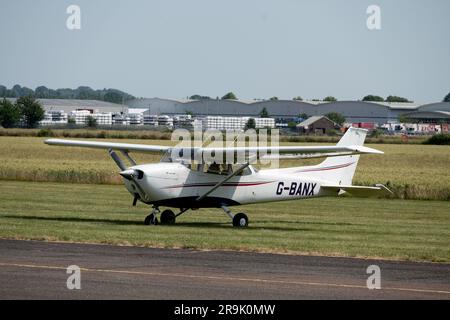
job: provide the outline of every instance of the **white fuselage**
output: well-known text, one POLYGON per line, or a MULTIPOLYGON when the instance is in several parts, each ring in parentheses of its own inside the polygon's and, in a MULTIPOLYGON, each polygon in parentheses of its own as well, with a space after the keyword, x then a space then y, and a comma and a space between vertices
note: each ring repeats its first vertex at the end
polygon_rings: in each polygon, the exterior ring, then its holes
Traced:
POLYGON ((138 165, 129 169, 139 170, 143 172, 142 178, 131 180, 124 179, 128 191, 133 194, 139 194, 141 201, 150 204, 162 205, 172 207, 183 208, 218 207, 224 205, 229 206, 234 205, 308 198, 327 195, 331 195, 320 188, 328 182, 311 174, 299 172, 299 168, 273 169, 256 171, 251 166, 247 175, 235 176, 215 190, 201 201, 196 200, 207 192, 219 182, 225 179, 226 175, 216 174, 193 170, 180 163, 162 163, 138 165))

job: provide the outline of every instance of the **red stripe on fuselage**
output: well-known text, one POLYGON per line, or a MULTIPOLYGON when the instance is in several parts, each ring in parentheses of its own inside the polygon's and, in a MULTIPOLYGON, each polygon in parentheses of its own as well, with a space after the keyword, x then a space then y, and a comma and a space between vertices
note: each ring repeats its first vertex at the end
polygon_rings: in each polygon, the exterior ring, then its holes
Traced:
POLYGON ((309 169, 299 170, 295 172, 307 172, 322 171, 333 170, 347 167, 355 163, 353 162, 349 163, 348 163, 340 165, 333 166, 320 168, 309 169))

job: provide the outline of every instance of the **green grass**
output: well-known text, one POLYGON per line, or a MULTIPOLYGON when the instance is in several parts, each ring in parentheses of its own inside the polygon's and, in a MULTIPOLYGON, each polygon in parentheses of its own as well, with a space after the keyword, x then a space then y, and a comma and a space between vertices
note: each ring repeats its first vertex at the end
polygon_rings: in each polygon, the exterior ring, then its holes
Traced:
MULTIPOLYGON (((105 150, 97 150, 82 148, 73 148, 49 146, 42 143, 46 138, 28 137, 0 137, 0 180, 8 180, 110 184, 121 184, 121 177, 117 174, 118 169, 105 150)), ((369 144, 367 145, 384 151, 385 155, 362 155, 354 180, 354 184, 369 185, 377 183, 387 184, 394 191, 397 198, 418 199, 450 200, 450 146, 418 145, 369 144)), ((132 154, 139 163, 156 162, 160 159, 159 155, 132 154)), ((162 140, 121 140, 107 139, 113 141, 150 144, 168 144, 172 141, 162 140)), ((280 166, 299 166, 305 164, 312 161, 291 161, 281 161, 280 166)), ((287 145, 299 145, 299 143, 283 143, 287 145)))
POLYGON ((250 219, 250 227, 246 229, 236 229, 232 227, 228 217, 219 209, 206 209, 191 211, 180 217, 175 226, 145 226, 142 221, 150 208, 141 204, 136 207, 131 206, 131 197, 122 186, 113 185, 75 184, 0 181, 0 238, 51 240, 178 248, 223 249, 270 252, 313 254, 360 257, 378 257, 392 259, 423 261, 450 262, 450 203, 446 201, 430 201, 344 198, 323 198, 236 207, 232 208, 234 212, 246 212, 250 219))

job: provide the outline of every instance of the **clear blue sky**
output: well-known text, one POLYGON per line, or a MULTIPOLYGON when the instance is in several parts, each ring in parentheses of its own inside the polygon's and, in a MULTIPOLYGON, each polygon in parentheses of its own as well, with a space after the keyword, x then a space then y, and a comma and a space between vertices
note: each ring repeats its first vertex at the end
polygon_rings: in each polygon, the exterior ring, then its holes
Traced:
POLYGON ((90 86, 95 89, 111 87, 124 90, 136 96, 182 98, 196 93, 216 97, 232 91, 244 99, 277 97, 288 99, 298 95, 306 99, 319 98, 332 95, 340 99, 358 99, 369 93, 386 96, 391 94, 405 96, 418 102, 439 102, 450 90, 450 1, 446 0, 326 0, 321 1, 267 0, 162 0, 158 1, 112 0, 0 0, 0 83, 8 87, 18 84, 33 88, 41 84, 51 88, 90 86), (371 3, 381 6, 381 31, 369 31, 366 27, 366 9, 371 3), (66 28, 66 9, 71 3, 81 6, 81 31, 71 31, 66 28))

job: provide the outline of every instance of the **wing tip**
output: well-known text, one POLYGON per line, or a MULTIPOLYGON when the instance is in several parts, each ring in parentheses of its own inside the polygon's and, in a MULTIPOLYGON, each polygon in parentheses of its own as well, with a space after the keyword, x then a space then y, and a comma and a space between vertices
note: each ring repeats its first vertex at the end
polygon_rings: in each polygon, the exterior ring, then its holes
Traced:
POLYGON ((380 150, 368 147, 362 146, 350 146, 349 148, 353 150, 354 151, 364 154, 384 154, 384 152, 380 150))
POLYGON ((45 145, 46 144, 50 144, 49 145, 57 143, 60 139, 57 139, 52 138, 44 140, 45 145))

